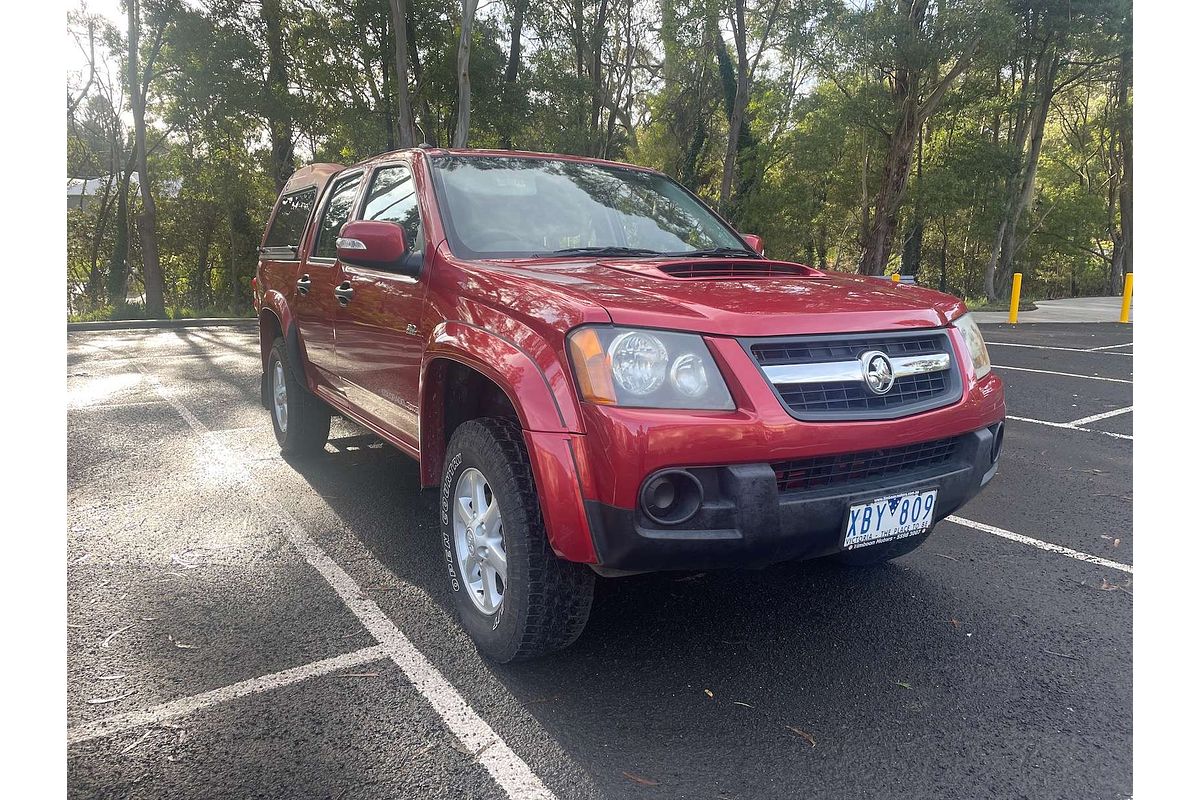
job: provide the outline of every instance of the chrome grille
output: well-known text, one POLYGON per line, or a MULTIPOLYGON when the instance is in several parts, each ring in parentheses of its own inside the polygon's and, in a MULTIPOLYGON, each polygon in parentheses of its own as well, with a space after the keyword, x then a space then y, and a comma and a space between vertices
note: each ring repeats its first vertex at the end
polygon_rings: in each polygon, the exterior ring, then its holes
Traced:
POLYGON ((944 334, 930 336, 870 338, 860 339, 851 338, 816 341, 801 339, 776 342, 762 341, 751 345, 751 351, 760 365, 765 366, 791 364, 831 362, 856 359, 861 353, 872 349, 881 351, 892 357, 931 354, 944 352, 944 334))
POLYGON ((805 420, 841 420, 890 419, 933 409, 958 401, 962 394, 962 383, 948 333, 942 329, 905 333, 853 334, 839 336, 777 337, 743 340, 743 345, 758 365, 784 407, 795 417, 805 420), (891 360, 895 376, 889 391, 879 395, 868 388, 859 359, 870 351, 883 352, 891 360))

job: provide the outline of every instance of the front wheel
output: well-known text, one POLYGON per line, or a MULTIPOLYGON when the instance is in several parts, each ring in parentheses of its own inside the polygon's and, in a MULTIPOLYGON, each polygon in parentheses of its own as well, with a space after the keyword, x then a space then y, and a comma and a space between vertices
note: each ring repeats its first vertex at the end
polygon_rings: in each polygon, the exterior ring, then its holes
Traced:
POLYGON ((453 433, 447 451, 440 505, 444 558, 456 609, 462 624, 484 655, 501 663, 538 656, 567 647, 578 638, 586 624, 593 596, 594 574, 587 566, 562 560, 555 555, 548 542, 521 429, 513 420, 484 417, 464 423, 453 433))

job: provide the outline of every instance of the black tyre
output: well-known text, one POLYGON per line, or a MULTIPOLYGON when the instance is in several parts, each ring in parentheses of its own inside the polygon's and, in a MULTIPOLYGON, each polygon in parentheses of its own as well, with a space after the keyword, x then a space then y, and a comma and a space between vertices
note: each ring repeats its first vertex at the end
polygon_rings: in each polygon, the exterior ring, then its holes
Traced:
POLYGON ((277 441, 284 455, 307 455, 322 451, 328 439, 331 413, 329 407, 310 392, 296 366, 291 364, 282 337, 274 341, 268 362, 266 377, 267 398, 277 441))
POLYGON ((531 658, 567 647, 576 640, 585 627, 592 603, 595 575, 586 565, 564 561, 555 555, 548 542, 521 429, 513 420, 494 418, 466 421, 453 433, 447 451, 440 506, 445 566, 460 621, 483 655, 500 663, 531 658))
POLYGON ((882 564, 911 552, 924 543, 929 537, 932 531, 932 527, 924 533, 877 545, 845 551, 834 554, 831 558, 841 564, 854 567, 870 567, 882 564))

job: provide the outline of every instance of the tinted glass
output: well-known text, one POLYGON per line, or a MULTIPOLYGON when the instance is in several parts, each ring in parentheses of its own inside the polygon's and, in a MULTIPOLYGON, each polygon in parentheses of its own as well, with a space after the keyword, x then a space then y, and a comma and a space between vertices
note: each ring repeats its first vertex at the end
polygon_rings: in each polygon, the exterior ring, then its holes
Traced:
POLYGON ((423 249, 422 232, 414 181, 408 168, 404 166, 384 167, 377 171, 372 181, 363 212, 363 219, 394 222, 402 226, 410 250, 417 251, 423 249))
POLYGON ((311 188, 281 197, 279 207, 266 240, 266 247, 276 247, 289 246, 298 247, 313 204, 316 197, 316 190, 311 188))
POLYGON ((317 234, 317 239, 313 252, 314 257, 336 258, 336 240, 341 229, 350 218, 358 188, 362 175, 356 175, 336 183, 332 189, 330 199, 325 208, 317 234))
POLYGON ((445 156, 433 160, 439 200, 454 253, 472 257, 538 255, 572 247, 632 247, 664 252, 678 252, 719 247, 741 248, 745 247, 719 218, 674 182, 660 175, 631 169, 553 159, 494 157, 445 156))

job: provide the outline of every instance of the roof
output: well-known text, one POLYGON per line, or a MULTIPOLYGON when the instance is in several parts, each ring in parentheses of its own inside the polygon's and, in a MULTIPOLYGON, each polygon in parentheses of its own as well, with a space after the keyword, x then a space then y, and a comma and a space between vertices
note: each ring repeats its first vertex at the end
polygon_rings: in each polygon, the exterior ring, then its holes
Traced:
POLYGON ((491 149, 419 147, 390 151, 375 155, 352 166, 362 166, 393 158, 397 155, 409 153, 424 153, 431 156, 446 156, 530 158, 560 160, 601 165, 658 174, 658 170, 640 165, 584 156, 530 151, 491 149))
POLYGON ((319 195, 324 186, 332 176, 345 169, 343 165, 335 163, 315 163, 301 167, 290 175, 280 194, 286 194, 302 188, 315 187, 319 195))

